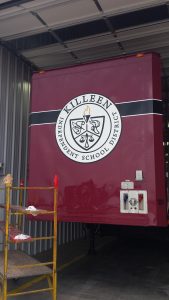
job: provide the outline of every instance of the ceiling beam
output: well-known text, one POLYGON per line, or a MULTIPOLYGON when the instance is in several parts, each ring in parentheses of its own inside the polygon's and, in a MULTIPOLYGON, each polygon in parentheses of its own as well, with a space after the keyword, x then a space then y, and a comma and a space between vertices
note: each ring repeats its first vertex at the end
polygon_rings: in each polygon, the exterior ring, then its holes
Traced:
MULTIPOLYGON (((49 33, 50 34, 51 34, 54 39, 65 48, 69 50, 68 46, 66 44, 59 36, 56 32, 57 31, 53 31, 48 25, 37 12, 31 11, 30 12, 31 14, 39 20, 42 25, 44 25, 49 33)), ((72 50, 68 51, 73 58, 77 60, 79 60, 79 59, 76 54, 72 51, 70 51, 72 50)))
POLYGON ((17 6, 19 6, 26 3, 31 2, 33 2, 33 0, 10 0, 12 1, 8 1, 4 3, 1 3, 0 6, 0 10, 3 10, 17 6))
POLYGON ((117 37, 117 44, 120 49, 123 53, 124 54, 126 54, 126 52, 122 44, 118 39, 118 37, 116 31, 113 26, 109 19, 105 16, 104 17, 104 12, 99 2, 99 0, 93 0, 96 6, 101 13, 102 15, 102 17, 108 29, 113 35, 116 39, 117 37))

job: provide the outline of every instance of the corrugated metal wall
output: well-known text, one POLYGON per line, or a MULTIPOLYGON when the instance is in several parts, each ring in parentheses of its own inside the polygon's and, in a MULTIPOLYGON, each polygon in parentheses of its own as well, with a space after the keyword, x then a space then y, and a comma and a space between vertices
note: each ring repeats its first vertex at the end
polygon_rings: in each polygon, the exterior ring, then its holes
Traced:
MULTIPOLYGON (((11 53, 5 48, 0 46, 0 163, 3 163, 3 167, 0 170, 0 181, 7 172, 13 174, 14 180, 14 185, 19 185, 20 179, 24 179, 26 183, 27 163, 28 139, 28 124, 30 100, 31 80, 31 69, 23 62, 11 53)), ((83 237, 84 233, 82 225, 78 223, 60 223, 58 227, 58 241, 60 245, 74 240, 83 237)), ((32 225, 30 221, 26 220, 24 222, 26 232, 30 234, 33 233, 35 234, 46 235, 50 234, 52 230, 52 224, 49 222, 34 222, 32 225)), ((25 245, 23 245, 23 248, 30 253, 34 254, 41 251, 46 250, 51 246, 50 242, 44 241, 25 245)), ((13 194, 13 203, 17 204, 18 200, 17 194, 13 194)), ((0 195, 0 202, 4 200, 4 194, 1 190, 0 195)), ((2 210, 0 210, 0 217, 2 220, 2 210)), ((0 242, 2 242, 2 236, 0 236, 0 242)))
MULTIPOLYGON (((18 185, 20 181, 20 178, 26 178, 27 145, 28 129, 28 122, 29 112, 31 71, 29 67, 5 48, 0 45, 0 163, 3 163, 3 167, 0 170, 0 181, 2 181, 3 176, 8 173, 12 174, 14 178, 14 184, 18 185)), ((0 201, 4 202, 4 193, 0 192, 0 201)), ((13 202, 17 200, 15 193, 13 196, 13 202)), ((0 217, 3 218, 3 212, 1 209, 0 217)))
POLYGON ((25 178, 26 174, 27 146, 27 140, 29 108, 30 94, 30 88, 31 72, 29 67, 22 62, 15 56, 10 53, 6 48, 0 47, 0 160, 3 164, 3 168, 0 169, 0 177, 8 173, 12 173, 14 177, 14 184, 18 184, 20 178, 25 178))
MULTIPOLYGON (((78 239, 84 238, 86 234, 84 230, 83 225, 79 223, 66 223, 62 222, 58 224, 58 245, 62 245, 78 239)), ((45 236, 52 235, 52 224, 51 222, 37 221, 33 222, 27 221, 26 222, 27 233, 33 236, 36 236, 36 234, 45 236)), ((22 249, 32 255, 45 251, 51 248, 52 246, 52 241, 50 240, 43 240, 35 242, 27 243, 26 243, 22 245, 22 249)))

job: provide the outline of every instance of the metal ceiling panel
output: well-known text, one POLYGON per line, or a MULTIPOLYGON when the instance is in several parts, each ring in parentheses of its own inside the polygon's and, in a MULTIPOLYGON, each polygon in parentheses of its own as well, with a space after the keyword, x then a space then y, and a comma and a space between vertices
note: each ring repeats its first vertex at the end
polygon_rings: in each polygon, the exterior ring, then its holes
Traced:
POLYGON ((17 7, 15 6, 4 10, 0 10, 0 19, 2 18, 6 18, 12 15, 12 16, 16 15, 22 11, 24 10, 20 7, 17 7))
MULTIPOLYGON (((59 35, 62 41, 66 42, 70 40, 79 39, 88 36, 93 36, 97 34, 103 34, 109 31, 108 27, 103 19, 99 19, 93 21, 81 23, 82 24, 73 25, 68 27, 64 27, 59 29, 52 29, 53 33, 59 35)), ((4 37, 5 40, 12 41, 12 45, 13 43, 17 48, 18 49, 22 51, 27 49, 39 47, 47 45, 51 43, 56 42, 56 40, 51 33, 50 28, 48 31, 48 27, 44 27, 43 29, 39 30, 39 32, 35 32, 35 30, 33 35, 26 33, 21 34, 16 37, 17 36, 4 37), (47 30, 44 33, 43 30, 47 30)))
POLYGON ((101 46, 85 49, 77 51, 74 52, 80 60, 84 60, 86 61, 90 59, 94 60, 104 58, 122 55, 122 51, 119 48, 117 44, 110 44, 112 45, 101 46))
POLYGON ((22 4, 21 7, 22 7, 29 10, 36 9, 38 6, 38 8, 42 7, 46 7, 51 6, 49 5, 55 3, 56 5, 56 0, 47 0, 49 1, 43 0, 33 0, 33 1, 26 3, 22 4))
POLYGON ((169 32, 166 33, 160 34, 158 34, 151 36, 138 39, 124 41, 122 42, 123 46, 127 53, 128 52, 147 51, 149 51, 154 50, 160 47, 164 47, 169 46, 169 32))
POLYGON ((93 1, 89 0, 72 0, 74 1, 69 1, 62 4, 57 5, 48 7, 48 8, 37 10, 37 12, 40 16, 49 26, 56 27, 60 27, 64 25, 69 25, 81 22, 83 22, 86 20, 94 19, 100 17, 100 14, 96 6, 93 1))
MULTIPOLYGON (((76 50, 86 49, 99 46, 112 44, 117 42, 117 38, 116 38, 110 33, 106 33, 108 34, 101 35, 97 35, 89 37, 87 37, 82 39, 74 40, 66 43, 69 48, 70 49, 74 51, 74 50, 78 51, 76 50)), ((108 48, 105 48, 105 52, 106 50, 108 48)))
POLYGON ((1 30, 0 33, 0 37, 15 35, 20 33, 29 32, 38 29, 43 28, 43 25, 35 18, 30 14, 26 13, 21 15, 20 15, 10 18, 10 21, 8 18, 4 19, 0 19, 0 26, 1 30))
MULTIPOLYGON (((56 55, 59 53, 66 53, 71 51, 75 52, 76 51, 92 49, 93 48, 95 53, 96 52, 96 48, 97 46, 99 50, 101 46, 104 46, 105 55, 110 46, 111 51, 113 50, 111 49, 117 50, 119 51, 118 47, 116 43, 116 40, 111 33, 107 33, 109 34, 97 36, 86 38, 78 40, 74 40, 67 43, 67 45, 68 49, 59 44, 50 45, 45 47, 42 47, 35 49, 24 51, 22 51, 22 55, 23 55, 28 59, 33 58, 44 55, 51 54, 55 53, 56 55)), ((100 53, 99 56, 100 58, 100 53)))
POLYGON ((1 0, 0 3, 0 16, 8 17, 12 17, 15 15, 23 13, 24 15, 27 11, 28 13, 36 9, 36 7, 40 8, 43 7, 47 7, 54 3, 56 4, 55 0, 47 0, 49 1, 43 0, 34 0, 23 3, 19 2, 19 0, 18 1, 18 5, 16 5, 16 0, 15 3, 12 1, 5 1, 5 3, 10 4, 9 7, 3 8, 1 6, 1 0))
POLYGON ((74 51, 74 53, 78 58, 79 59, 74 59, 68 51, 68 53, 58 52, 52 52, 52 50, 54 51, 54 47, 48 48, 49 52, 51 51, 50 55, 47 50, 47 52, 46 56, 43 52, 43 49, 39 49, 39 53, 36 52, 37 56, 35 56, 35 52, 33 51, 32 50, 31 57, 29 52, 24 55, 31 61, 31 62, 35 64, 40 68, 45 68, 63 67, 78 64, 81 62, 89 62, 89 61, 112 57, 122 55, 122 51, 119 48, 117 44, 111 44, 113 45, 102 46, 90 48, 74 51))
POLYGON ((55 54, 60 53, 67 53, 68 51, 68 49, 59 44, 54 44, 56 45, 45 46, 47 47, 41 47, 36 49, 24 51, 23 50, 22 55, 23 55, 27 58, 29 59, 32 58, 41 56, 45 55, 49 55, 55 53, 55 54))
POLYGON ((143 8, 152 6, 159 5, 166 3, 166 1, 160 0, 112 0, 99 0, 99 2, 103 10, 106 15, 119 14, 130 11, 138 10, 143 8))
MULTIPOLYGON (((143 51, 155 51, 160 53, 163 59, 163 65, 168 71, 169 45, 169 0, 96 0, 36 0, 30 1, 4 9, 0 9, 0 37, 6 44, 19 54, 21 54, 28 60, 35 64, 39 67, 45 69, 57 67, 63 67, 80 63, 111 57, 143 51)), ((0 4, 5 2, 16 3, 16 1, 4 1, 0 0, 0 4)))
POLYGON ((61 67, 60 66, 64 67, 66 65, 71 65, 76 63, 75 59, 68 53, 64 53, 59 54, 47 55, 31 58, 31 62, 32 62, 41 68, 53 68, 57 66, 61 67))
POLYGON ((169 21, 164 21, 164 22, 141 26, 136 28, 130 28, 122 30, 118 30, 117 33, 118 36, 121 41, 144 37, 158 34, 159 33, 165 33, 169 32, 169 21))
POLYGON ((57 5, 60 4, 64 4, 64 3, 72 1, 73 0, 56 0, 58 1, 54 0, 33 0, 30 2, 22 4, 22 8, 23 7, 27 9, 32 9, 30 10, 34 9, 35 10, 37 8, 44 8, 54 4, 56 5, 57 3, 57 5))

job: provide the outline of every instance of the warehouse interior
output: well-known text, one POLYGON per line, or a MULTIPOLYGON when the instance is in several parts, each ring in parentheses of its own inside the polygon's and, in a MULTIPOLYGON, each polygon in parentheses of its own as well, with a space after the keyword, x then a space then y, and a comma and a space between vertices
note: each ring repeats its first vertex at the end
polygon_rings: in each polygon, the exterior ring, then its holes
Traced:
MULTIPOLYGON (((169 1, 161 0, 15 0, 0 0, 0 179, 10 172, 13 176, 14 185, 19 185, 21 178, 26 182, 28 170, 27 162, 28 156, 29 132, 29 115, 31 96, 31 79, 34 72, 41 74, 48 70, 84 64, 113 58, 150 52, 160 53, 162 68, 163 91, 166 98, 168 97, 169 85, 169 1)), ((66 223, 62 222, 58 226, 58 242, 60 253, 65 253, 65 258, 62 262, 62 254, 59 260, 66 265, 70 260, 75 263, 59 273, 59 294, 58 299, 62 300, 89 299, 129 299, 133 300, 150 299, 167 300, 169 293, 169 279, 167 274, 169 265, 167 255, 168 241, 161 240, 151 242, 147 240, 142 241, 134 240, 129 236, 127 242, 121 233, 113 236, 113 241, 106 237, 98 241, 97 249, 98 253, 95 258, 85 256, 88 250, 86 240, 86 232, 82 223, 66 223), (79 250, 72 248, 73 241, 79 250), (117 278, 112 277, 113 271, 117 274, 117 278), (112 267, 107 273, 105 267, 112 267), (142 282, 147 273, 146 283, 142 282), (125 264, 119 266, 120 260, 125 264), (130 265, 127 261, 135 261, 130 265), (134 290, 132 284, 133 280, 135 285, 134 290), (105 242, 110 246, 105 247, 105 242), (98 261, 102 261, 101 266, 98 261)), ((51 246, 50 241, 42 241, 23 245, 23 250, 32 255, 39 253, 47 253, 51 246)), ((51 232, 51 224, 47 220, 44 225, 36 221, 33 228, 30 221, 24 225, 29 234, 33 231, 47 235, 51 232)), ((47 293, 40 299, 50 299, 47 293)), ((34 295, 28 299, 38 299, 34 295)), ((1 193, 2 199, 5 195, 1 193)), ((0 212, 1 217, 4 212, 0 212)))

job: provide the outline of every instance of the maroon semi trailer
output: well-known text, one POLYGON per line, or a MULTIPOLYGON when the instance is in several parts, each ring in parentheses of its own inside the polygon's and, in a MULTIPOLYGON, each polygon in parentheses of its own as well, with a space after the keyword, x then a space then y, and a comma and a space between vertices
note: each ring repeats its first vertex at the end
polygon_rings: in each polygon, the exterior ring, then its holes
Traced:
MULTIPOLYGON (((152 53, 147 54, 125 57, 44 72, 34 74, 32 84, 32 97, 30 121, 29 160, 29 185, 38 186, 47 186, 52 184, 52 179, 56 173, 59 179, 58 216, 60 221, 102 224, 112 224, 142 226, 168 226, 167 207, 167 193, 165 171, 163 105, 161 90, 161 80, 160 59, 159 55, 152 53)), ((52 197, 45 196, 40 191, 29 198, 27 202, 33 204, 37 207, 52 209, 52 197)))

